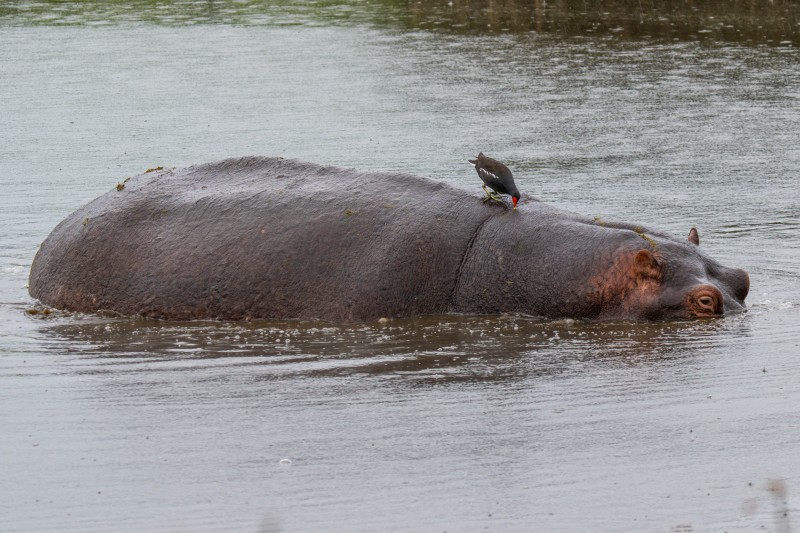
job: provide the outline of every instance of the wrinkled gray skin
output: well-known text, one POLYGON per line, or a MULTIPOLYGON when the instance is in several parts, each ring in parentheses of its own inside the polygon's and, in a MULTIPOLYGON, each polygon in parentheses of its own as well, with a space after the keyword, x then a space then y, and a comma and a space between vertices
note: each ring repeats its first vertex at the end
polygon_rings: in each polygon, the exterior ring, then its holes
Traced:
POLYGON ((565 212, 524 196, 518 210, 495 203, 484 204, 479 196, 423 178, 404 174, 357 171, 276 158, 247 157, 172 171, 155 171, 140 175, 84 206, 58 225, 42 245, 31 267, 30 294, 48 306, 82 312, 108 311, 173 320, 198 319, 304 318, 346 322, 447 313, 516 313, 553 318, 620 319, 642 320, 715 316, 743 309, 750 281, 744 271, 721 266, 690 241, 624 224, 612 224, 565 212))

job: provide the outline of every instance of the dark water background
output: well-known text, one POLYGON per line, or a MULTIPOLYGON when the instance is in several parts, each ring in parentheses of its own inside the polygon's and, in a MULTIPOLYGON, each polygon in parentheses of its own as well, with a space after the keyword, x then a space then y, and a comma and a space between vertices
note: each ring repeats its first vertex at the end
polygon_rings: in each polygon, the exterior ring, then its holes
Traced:
POLYGON ((145 2, 0 2, 0 531, 151 531, 792 531, 800 527, 800 142, 800 63, 797 2, 766 2, 145 2), (70 212, 130 176, 157 165, 182 166, 245 154, 278 155, 343 166, 408 171, 481 192, 466 159, 481 149, 511 166, 522 190, 565 209, 653 226, 683 236, 696 224, 704 248, 722 263, 750 271, 749 313, 714 321, 660 324, 541 322, 515 317, 434 317, 351 326, 301 322, 176 324, 82 315, 33 316, 26 285, 31 259, 50 230, 70 212))

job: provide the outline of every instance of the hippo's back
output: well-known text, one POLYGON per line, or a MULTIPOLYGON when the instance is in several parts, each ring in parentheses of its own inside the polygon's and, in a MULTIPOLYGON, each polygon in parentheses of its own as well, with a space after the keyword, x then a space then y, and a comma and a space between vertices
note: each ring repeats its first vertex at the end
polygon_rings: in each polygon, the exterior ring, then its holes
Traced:
POLYGON ((77 311, 107 310, 170 319, 317 318, 341 321, 361 321, 386 316, 406 316, 446 312, 455 287, 458 271, 469 243, 488 212, 473 196, 443 184, 410 175, 356 171, 275 158, 250 157, 173 171, 148 172, 130 179, 121 190, 112 190, 70 215, 46 239, 32 264, 29 293, 47 305, 77 311))

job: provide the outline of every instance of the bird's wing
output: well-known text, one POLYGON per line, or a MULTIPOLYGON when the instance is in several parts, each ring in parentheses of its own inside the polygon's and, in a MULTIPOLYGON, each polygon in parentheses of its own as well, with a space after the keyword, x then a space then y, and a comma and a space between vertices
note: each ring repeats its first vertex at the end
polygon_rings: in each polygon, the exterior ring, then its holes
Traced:
POLYGON ((500 177, 486 169, 482 167, 477 169, 479 175, 486 185, 493 187, 502 183, 500 177))

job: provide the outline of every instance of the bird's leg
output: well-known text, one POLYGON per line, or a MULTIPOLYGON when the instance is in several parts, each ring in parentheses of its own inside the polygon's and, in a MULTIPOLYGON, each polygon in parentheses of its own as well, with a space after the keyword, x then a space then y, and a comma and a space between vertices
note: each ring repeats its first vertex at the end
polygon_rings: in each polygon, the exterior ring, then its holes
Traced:
POLYGON ((485 184, 482 187, 486 195, 486 196, 483 201, 485 202, 491 200, 498 201, 502 201, 499 195, 494 192, 495 191, 490 191, 485 184))

